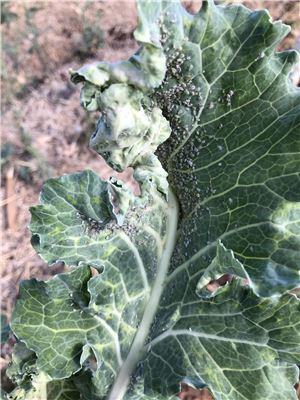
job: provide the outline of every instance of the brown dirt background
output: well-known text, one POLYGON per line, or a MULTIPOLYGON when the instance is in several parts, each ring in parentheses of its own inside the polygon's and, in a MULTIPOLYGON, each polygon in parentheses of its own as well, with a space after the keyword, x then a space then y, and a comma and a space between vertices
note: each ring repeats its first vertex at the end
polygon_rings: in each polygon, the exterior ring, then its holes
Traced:
MULTIPOLYGON (((86 113, 79 105, 79 88, 69 83, 68 72, 69 68, 75 69, 85 63, 103 59, 113 61, 127 58, 137 47, 132 35, 136 24, 136 8, 134 0, 114 1, 100 1, 70 0, 63 2, 53 1, 12 1, 1 4, 2 23, 1 28, 2 44, 1 61, 2 119, 1 123, 2 145, 1 173, 2 177, 0 202, 1 208, 1 312, 10 318, 18 293, 19 281, 30 278, 45 279, 64 269, 61 265, 50 268, 36 255, 30 244, 30 235, 27 228, 30 218, 29 207, 38 202, 38 197, 42 184, 47 178, 90 168, 105 178, 112 174, 119 177, 108 165, 86 146, 98 115, 86 113)), ((281 19, 292 27, 292 31, 280 46, 280 50, 292 48, 300 49, 300 1, 290 1, 244 0, 243 4, 252 9, 267 8, 274 19, 281 19)), ((9 361, 11 344, 2 347, 0 367, 5 367, 9 361)), ((181 399, 198 399, 209 400, 209 396, 203 392, 202 397, 198 394, 182 391, 181 399)), ((187 8, 193 12, 200 8, 200 1, 185 1, 187 8)), ((120 175, 134 186, 130 169, 120 175)), ((293 81, 298 85, 300 78, 300 65, 293 74, 293 81)))

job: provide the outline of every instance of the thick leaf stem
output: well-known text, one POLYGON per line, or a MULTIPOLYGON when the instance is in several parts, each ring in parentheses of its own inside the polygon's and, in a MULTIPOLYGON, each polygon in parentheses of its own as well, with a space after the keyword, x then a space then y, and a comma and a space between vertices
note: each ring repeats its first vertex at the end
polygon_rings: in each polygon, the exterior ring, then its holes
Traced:
POLYGON ((178 206, 176 198, 172 191, 169 189, 169 203, 167 237, 164 249, 158 266, 157 273, 153 286, 149 300, 146 307, 139 327, 127 357, 120 369, 114 384, 109 395, 108 400, 121 400, 125 394, 132 374, 135 367, 142 357, 145 350, 145 344, 155 315, 157 310, 164 287, 164 282, 167 275, 171 257, 175 246, 178 216, 178 206))

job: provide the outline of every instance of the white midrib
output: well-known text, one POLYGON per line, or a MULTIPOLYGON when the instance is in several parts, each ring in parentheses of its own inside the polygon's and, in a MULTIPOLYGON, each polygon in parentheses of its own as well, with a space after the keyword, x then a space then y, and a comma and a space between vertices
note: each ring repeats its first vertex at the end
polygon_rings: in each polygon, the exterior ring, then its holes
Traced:
POLYGON ((178 216, 178 206, 176 198, 172 191, 169 189, 168 210, 168 223, 166 237, 166 242, 157 270, 157 274, 154 282, 149 300, 145 308, 143 316, 130 350, 127 357, 121 367, 108 397, 108 400, 121 400, 125 394, 130 381, 131 376, 137 364, 141 359, 145 350, 145 344, 160 301, 161 296, 164 289, 164 282, 167 275, 171 257, 175 246, 178 216))

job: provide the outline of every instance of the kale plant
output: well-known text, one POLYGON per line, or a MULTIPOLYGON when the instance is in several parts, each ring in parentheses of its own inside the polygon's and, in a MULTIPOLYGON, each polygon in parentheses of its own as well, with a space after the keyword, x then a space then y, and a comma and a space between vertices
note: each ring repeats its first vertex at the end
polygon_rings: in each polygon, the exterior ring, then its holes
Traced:
POLYGON ((198 389, 207 385, 215 400, 293 400, 297 398, 294 387, 300 362, 300 303, 294 288, 300 285, 300 93, 290 82, 289 74, 298 59, 295 51, 275 52, 276 47, 290 29, 280 22, 272 23, 267 11, 251 11, 240 5, 220 6, 206 0, 196 15, 189 14, 178 1, 138 1, 139 23, 134 35, 141 47, 130 59, 116 63, 99 62, 71 72, 73 83, 82 83, 81 104, 89 111, 100 111, 100 118, 89 144, 118 172, 130 166, 140 187, 140 195, 134 195, 124 182, 113 178, 105 181, 89 170, 48 180, 41 193, 40 204, 31 208, 32 243, 38 254, 51 265, 62 261, 71 269, 43 283, 34 279, 22 283, 11 326, 19 342, 16 346, 9 374, 17 386, 8 399, 89 400, 159 400, 176 399, 182 381, 198 389), (232 279, 212 292, 206 285, 228 273, 232 279))

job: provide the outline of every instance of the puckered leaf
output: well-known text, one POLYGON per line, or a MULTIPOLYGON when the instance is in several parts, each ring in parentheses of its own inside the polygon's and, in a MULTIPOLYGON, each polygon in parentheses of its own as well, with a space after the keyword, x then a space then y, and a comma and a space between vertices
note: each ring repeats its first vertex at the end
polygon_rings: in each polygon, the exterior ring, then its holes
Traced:
MULTIPOLYGON (((250 288, 241 285, 241 281, 237 280, 218 290, 212 298, 203 298, 191 291, 186 295, 185 302, 175 309, 165 325, 159 313, 169 314, 161 305, 156 322, 148 334, 148 342, 138 349, 140 353, 132 352, 131 335, 134 326, 133 319, 139 320, 139 315, 128 307, 125 313, 118 301, 118 288, 112 292, 105 288, 106 273, 91 278, 89 267, 81 267, 69 273, 60 275, 45 283, 32 280, 22 286, 21 297, 15 312, 13 328, 26 344, 37 353, 36 368, 55 380, 69 377, 80 370, 88 369, 90 378, 73 377, 74 383, 86 399, 106 398, 107 391, 118 377, 118 370, 128 363, 129 354, 135 363, 142 359, 131 378, 138 381, 144 375, 144 382, 142 389, 149 398, 169 397, 179 392, 181 381, 186 380, 197 387, 208 384, 217 399, 274 399, 296 399, 293 387, 297 377, 297 367, 287 363, 300 362, 300 331, 299 327, 300 303, 296 296, 287 294, 279 298, 258 298, 250 288), (81 293, 77 299, 73 293, 81 293), (117 318, 118 310, 121 317, 117 318)), ((174 291, 170 297, 171 288, 166 287, 166 294, 173 303, 165 308, 171 308, 177 299, 174 291)), ((180 280, 184 285, 189 277, 181 276, 180 280)), ((128 398, 135 393, 137 389, 129 389, 128 398)), ((125 388, 116 386, 116 394, 125 388)), ((115 285, 113 279, 109 279, 110 287, 115 285)))
POLYGON ((12 381, 18 383, 24 378, 24 376, 28 370, 32 369, 32 367, 35 363, 36 359, 35 353, 27 348, 24 343, 20 342, 15 344, 14 349, 12 356, 12 362, 8 369, 8 373, 7 374, 12 381))
POLYGON ((241 6, 220 7, 208 0, 196 16, 189 15, 178 1, 139 2, 140 21, 135 35, 142 48, 127 61, 113 64, 103 62, 72 73, 73 82, 83 82, 82 103, 89 111, 100 109, 101 115, 90 145, 118 170, 132 165, 135 177, 141 185, 141 197, 134 197, 122 182, 103 182, 90 171, 51 180, 45 185, 40 204, 32 209, 33 245, 41 256, 50 263, 61 261, 78 268, 46 282, 29 281, 23 285, 12 323, 13 331, 36 355, 36 369, 54 381, 68 379, 87 400, 156 399, 173 399, 180 390, 180 383, 185 382, 197 388, 208 386, 216 400, 295 400, 296 363, 300 363, 300 316, 299 299, 287 291, 300 285, 300 178, 300 96, 287 77, 297 57, 295 52, 275 53, 274 48, 289 30, 281 21, 273 24, 265 11, 252 12, 241 6), (208 295, 204 288, 209 281, 228 273, 234 275, 232 282, 208 295), (101 274, 92 277, 90 266, 96 267, 101 274), (167 172, 172 187, 167 194, 167 172))
MULTIPOLYGON (((153 91, 143 92, 142 109, 144 104, 161 109, 172 130, 171 136, 159 149, 160 158, 179 199, 181 206, 180 235, 172 263, 174 269, 179 266, 202 273, 210 263, 215 254, 218 241, 222 240, 227 248, 233 250, 235 255, 243 264, 258 292, 264 296, 275 294, 300 285, 299 271, 300 237, 299 217, 300 183, 299 175, 300 165, 300 91, 289 82, 288 75, 299 57, 295 51, 280 53, 273 52, 276 46, 288 32, 290 28, 279 22, 271 23, 269 14, 265 11, 251 11, 239 5, 224 7, 216 6, 211 0, 203 2, 201 11, 195 16, 189 15, 177 1, 157 3, 151 6, 142 1, 139 6, 141 18, 137 38, 149 44, 149 37, 154 37, 153 48, 159 36, 166 56, 167 70, 161 85, 153 91)), ((105 142, 105 146, 97 149, 105 157, 109 151, 109 160, 113 159, 110 153, 124 152, 123 145, 116 152, 113 139, 118 133, 115 123, 121 115, 112 105, 102 103, 107 91, 114 90, 115 82, 109 88, 87 67, 83 80, 87 83, 91 82, 99 89, 98 106, 104 113, 98 124, 106 128, 97 129, 90 143, 105 142)), ((131 75, 127 73, 118 80, 132 89, 131 75)), ((130 138, 141 131, 141 121, 129 133, 130 138)), ((124 68, 120 62, 115 68, 124 68)), ((75 82, 77 75, 73 73, 72 78, 75 82)), ((141 93, 137 84, 136 94, 141 93)), ((121 163, 111 162, 117 167, 121 163)), ((124 128, 125 137, 129 132, 124 128)), ((136 159, 132 165, 140 161, 136 159)))
POLYGON ((12 362, 7 372, 12 382, 18 385, 15 389, 4 397, 4 399, 11 400, 42 400, 46 399, 57 400, 69 400, 80 399, 81 395, 76 388, 73 382, 65 380, 53 381, 44 373, 39 373, 36 364, 36 356, 34 352, 28 349, 24 343, 20 342, 15 345, 12 357, 12 362))
POLYGON ((130 266, 131 270, 137 274, 136 282, 130 287, 137 286, 141 289, 147 285, 147 280, 154 276, 155 260, 161 252, 166 221, 164 213, 167 206, 163 199, 156 190, 145 199, 142 205, 138 198, 134 200, 133 194, 119 181, 112 179, 108 182, 103 182, 93 171, 85 171, 81 173, 66 175, 59 178, 51 179, 44 185, 40 198, 41 205, 31 207, 32 218, 30 228, 33 235, 32 243, 37 252, 47 261, 51 264, 61 260, 68 265, 90 265, 100 270, 104 267, 113 264, 119 268, 119 258, 126 265, 130 266), (153 263, 149 264, 149 257, 153 258, 153 263), (128 211, 126 222, 123 221, 128 211), (136 248, 138 243, 140 255, 136 248))
MULTIPOLYGON (((43 190, 41 197, 41 205, 32 208, 32 221, 30 226, 37 251, 50 262, 63 261, 68 264, 82 266, 70 273, 60 275, 46 283, 33 280, 24 283, 21 289, 21 298, 16 307, 12 324, 15 334, 39 355, 37 362, 37 370, 42 371, 54 380, 67 378, 85 367, 91 357, 96 359, 97 370, 92 385, 97 396, 106 394, 127 354, 146 307, 150 308, 150 314, 155 313, 156 307, 147 306, 155 274, 161 275, 160 285, 167 273, 168 259, 158 273, 157 268, 164 248, 168 215, 167 203, 164 196, 154 188, 146 197, 134 199, 129 197, 132 201, 126 202, 128 194, 120 183, 116 186, 102 181, 91 170, 85 172, 66 176, 48 181, 43 190), (117 217, 125 204, 127 209, 126 219, 121 226, 117 217), (91 278, 89 264, 101 270, 101 275, 91 278)), ((146 321, 145 335, 149 331, 152 319, 146 321)), ((172 253, 172 246, 168 251, 168 258, 172 253)), ((170 235, 173 244, 175 235, 170 235)), ((159 295, 154 300, 159 301, 159 295)), ((177 217, 174 221, 176 227, 177 217)))

